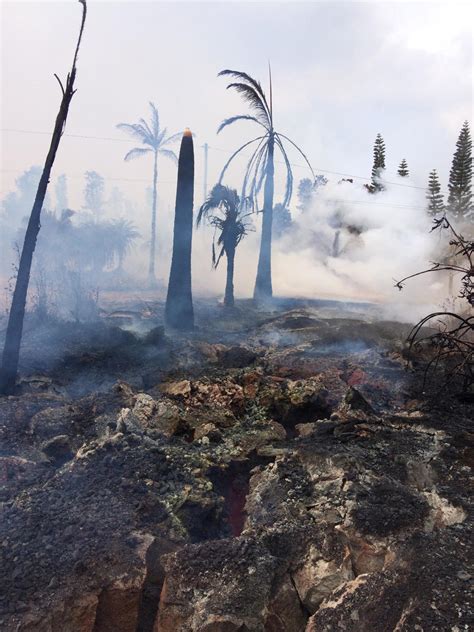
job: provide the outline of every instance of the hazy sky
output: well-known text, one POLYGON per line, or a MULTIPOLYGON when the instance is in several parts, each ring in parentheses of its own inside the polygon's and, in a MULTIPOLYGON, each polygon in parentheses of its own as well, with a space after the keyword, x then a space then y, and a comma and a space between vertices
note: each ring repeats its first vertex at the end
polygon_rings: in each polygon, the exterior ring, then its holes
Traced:
MULTIPOLYGON (((105 176, 108 189, 118 185, 126 195, 142 205, 152 166, 148 157, 124 164, 122 155, 133 146, 114 125, 148 115, 148 100, 156 102, 164 125, 173 133, 189 125, 196 134, 196 201, 202 201, 202 143, 209 142, 209 184, 213 183, 229 151, 256 133, 249 122, 216 136, 215 129, 223 117, 247 111, 239 96, 225 91, 226 80, 215 77, 222 68, 243 69, 266 83, 268 59, 272 63, 276 126, 305 149, 317 172, 322 169, 364 176, 370 174, 373 140, 379 131, 386 141, 388 170, 395 170, 401 158, 406 157, 415 183, 425 185, 429 170, 436 167, 445 186, 457 135, 464 119, 472 120, 472 10, 465 3, 395 2, 214 2, 90 2, 84 39, 78 63, 77 92, 72 102, 66 133, 75 135, 107 137, 118 141, 64 137, 53 174, 68 174, 73 208, 81 206, 82 172, 93 168, 105 176)), ((70 65, 81 12, 76 0, 57 2, 2 2, 1 195, 13 189, 15 179, 27 166, 43 162, 49 142, 49 136, 4 130, 49 131, 52 127, 61 95, 53 73, 64 77, 70 65)), ((160 166, 160 198, 167 213, 175 192, 175 167, 164 160, 160 166)), ((308 174, 296 166, 295 180, 308 174)), ((235 170, 231 181, 238 185, 238 174, 235 170)), ((296 154, 291 161, 300 166, 301 162, 296 154)))

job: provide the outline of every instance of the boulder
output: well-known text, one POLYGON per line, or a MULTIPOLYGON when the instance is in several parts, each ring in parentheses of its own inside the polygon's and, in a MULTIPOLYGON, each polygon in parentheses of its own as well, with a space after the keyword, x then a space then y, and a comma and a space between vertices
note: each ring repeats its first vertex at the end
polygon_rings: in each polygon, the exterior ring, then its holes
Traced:
POLYGON ((190 396, 191 392, 191 382, 188 380, 180 380, 182 381, 167 382, 160 384, 160 392, 170 397, 183 398, 190 396))
POLYGON ((46 455, 52 464, 56 466, 60 466, 66 462, 72 459, 74 455, 71 449, 69 437, 66 435, 58 435, 47 441, 42 444, 41 447, 42 452, 46 455))
POLYGON ((293 578, 295 586, 301 601, 307 610, 312 614, 316 611, 324 599, 329 596, 332 592, 349 580, 353 578, 353 574, 350 557, 348 553, 340 560, 334 559, 324 559, 321 552, 317 547, 311 546, 304 563, 298 570, 293 573, 293 578))
POLYGON ((148 421, 152 418, 156 410, 156 403, 154 399, 149 395, 145 393, 139 393, 136 397, 134 406, 131 412, 141 425, 146 425, 148 421))

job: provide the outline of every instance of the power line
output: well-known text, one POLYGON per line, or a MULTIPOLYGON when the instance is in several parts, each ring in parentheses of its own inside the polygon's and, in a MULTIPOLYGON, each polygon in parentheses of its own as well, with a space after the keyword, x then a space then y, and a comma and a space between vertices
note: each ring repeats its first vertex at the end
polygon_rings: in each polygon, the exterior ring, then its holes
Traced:
MULTIPOLYGON (((422 209, 423 207, 409 205, 393 204, 372 201, 358 200, 330 199, 325 201, 329 203, 354 204, 363 204, 385 206, 393 208, 422 209)), ((138 182, 149 183, 149 180, 145 179, 118 178, 102 176, 105 181, 115 181, 138 182)), ((83 175, 66 173, 68 178, 81 179, 85 176, 83 175)), ((22 173, 25 171, 19 170, 10 170, 0 169, 0 172, 18 173, 22 173)), ((158 180, 158 184, 168 183, 169 184, 175 184, 176 180, 158 180)))
MULTIPOLYGON (((360 179, 366 181, 370 181, 371 179, 367 177, 341 172, 336 172, 319 168, 314 168, 314 172, 319 172, 331 174, 331 175, 348 176, 352 178, 360 179)), ((396 182, 392 182, 384 181, 384 184, 390 184, 395 186, 399 186, 411 188, 418 189, 425 191, 425 187, 422 187, 414 185, 410 185, 396 182)), ((208 146, 209 148, 214 150, 219 151, 230 154, 235 152, 212 146, 208 146)), ((293 167, 308 169, 308 165, 303 165, 295 163, 288 163, 293 167)), ((285 165, 284 161, 276 161, 275 159, 275 163, 285 165)), ((249 157, 251 154, 239 154, 242 156, 249 157)))
MULTIPOLYGON (((125 142, 130 144, 134 144, 132 140, 119 138, 82 135, 76 134, 69 134, 65 133, 64 136, 72 138, 77 138, 81 139, 110 141, 119 142, 125 142)), ((319 168, 315 168, 315 171, 341 176, 346 176, 366 181, 370 181, 370 178, 343 172, 337 172, 319 168)), ((50 132, 26 130, 20 130, 8 128, 2 128, 1 132, 7 132, 31 134, 50 135, 50 132)), ((385 184, 421 190, 426 191, 425 187, 395 182, 384 181, 385 184)), ((235 153, 233 151, 208 145, 207 145, 209 149, 211 149, 229 154, 235 153)), ((293 167, 308 169, 307 165, 303 165, 289 162, 289 164, 293 167)), ((283 161, 275 161, 276 164, 285 164, 283 161)), ((248 154, 242 154, 242 156, 248 156, 248 154)))
MULTIPOLYGON (((67 137, 84 139, 112 141, 117 142, 123 142, 131 144, 135 144, 133 140, 124 138, 106 137, 84 135, 63 133, 63 136, 67 137)), ((51 135, 51 132, 40 131, 24 130, 15 129, 7 128, 2 128, 1 131, 3 132, 20 133, 28 134, 47 135, 51 135)))

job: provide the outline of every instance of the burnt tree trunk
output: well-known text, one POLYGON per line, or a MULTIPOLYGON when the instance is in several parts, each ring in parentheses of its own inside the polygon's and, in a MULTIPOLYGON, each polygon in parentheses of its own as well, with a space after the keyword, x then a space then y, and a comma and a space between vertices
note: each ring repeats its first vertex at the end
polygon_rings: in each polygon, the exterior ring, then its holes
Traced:
POLYGON ((224 304, 227 307, 234 307, 234 286, 233 281, 234 273, 235 247, 230 246, 226 251, 227 262, 226 281, 224 304))
POLYGON ((56 119, 51 142, 42 173, 25 235, 12 302, 10 310, 0 372, 0 394, 10 394, 14 389, 18 369, 19 357, 28 289, 33 255, 40 227, 41 212, 56 154, 67 118, 70 103, 75 92, 74 85, 76 74, 76 62, 85 22, 87 9, 85 0, 79 0, 83 6, 82 20, 71 71, 67 77, 65 88, 57 76, 63 94, 59 110, 56 119))
POLYGON ((274 195, 274 140, 272 136, 269 141, 268 150, 268 159, 266 171, 264 190, 264 199, 261 240, 256 280, 254 292, 254 299, 260 303, 272 298, 271 250, 272 244, 273 201, 274 195))
POLYGON ((190 131, 186 130, 183 135, 179 154, 177 192, 176 197, 172 258, 165 311, 165 321, 167 326, 179 330, 192 330, 194 326, 194 318, 191 281, 191 260, 193 211, 194 163, 193 138, 190 131))

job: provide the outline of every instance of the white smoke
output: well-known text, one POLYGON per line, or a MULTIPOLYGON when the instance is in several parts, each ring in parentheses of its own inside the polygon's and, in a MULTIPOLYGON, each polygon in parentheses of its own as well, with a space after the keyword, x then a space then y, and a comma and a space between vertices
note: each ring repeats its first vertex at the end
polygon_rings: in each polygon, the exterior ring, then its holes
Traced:
MULTIPOLYGON (((430 275, 409 281, 403 293, 394 287, 397 280, 426 268, 440 253, 440 239, 437 233, 431 233, 431 220, 426 211, 425 192, 420 189, 387 184, 385 190, 373 195, 361 184, 346 182, 334 182, 318 189, 311 207, 306 211, 293 211, 293 226, 282 238, 274 241, 272 262, 274 294, 278 296, 333 299, 374 302, 383 306, 386 316, 409 320, 425 313, 426 309, 439 304, 446 292, 444 280, 439 275, 430 275), (341 225, 338 244, 335 240, 338 227, 333 220, 336 212, 341 225), (348 227, 352 226, 361 230, 360 236, 348 227)), ((261 220, 258 215, 256 232, 249 235, 240 245, 237 252, 235 278, 236 296, 243 298, 252 296, 258 255, 261 220)), ((193 265, 193 285, 196 293, 223 294, 225 262, 217 273, 210 270, 210 243, 200 236, 194 240, 193 265)), ((400 179, 400 184, 408 184, 407 180, 400 179)))
MULTIPOLYGON (((410 188, 411 180, 394 177, 389 178, 398 184, 386 184, 385 190, 373 195, 360 183, 334 181, 318 188, 310 208, 304 212, 297 210, 294 197, 292 211, 293 223, 291 228, 273 243, 273 287, 275 296, 374 302, 382 306, 387 317, 408 320, 416 319, 432 307, 439 307, 447 293, 447 282, 439 275, 428 275, 409 281, 402 293, 394 287, 395 281, 426 268, 432 260, 439 259, 441 249, 439 233, 430 233, 431 221, 426 212, 425 191, 421 188, 410 188), (348 226, 361 230, 358 234, 348 226)), ((211 246, 214 229, 204 226, 193 232, 193 291, 195 297, 223 297, 225 282, 225 257, 216 271, 211 266, 211 246)), ((254 228, 238 246, 235 269, 235 293, 237 298, 252 297, 260 243, 261 213, 253 217, 254 228)), ((142 238, 133 249, 126 262, 126 271, 138 282, 133 293, 138 299, 145 289, 148 268, 150 219, 147 204, 136 201, 132 219, 140 230, 142 238)), ((171 200, 159 200, 157 232, 157 273, 162 291, 155 294, 164 298, 171 259, 174 206, 171 200)))

